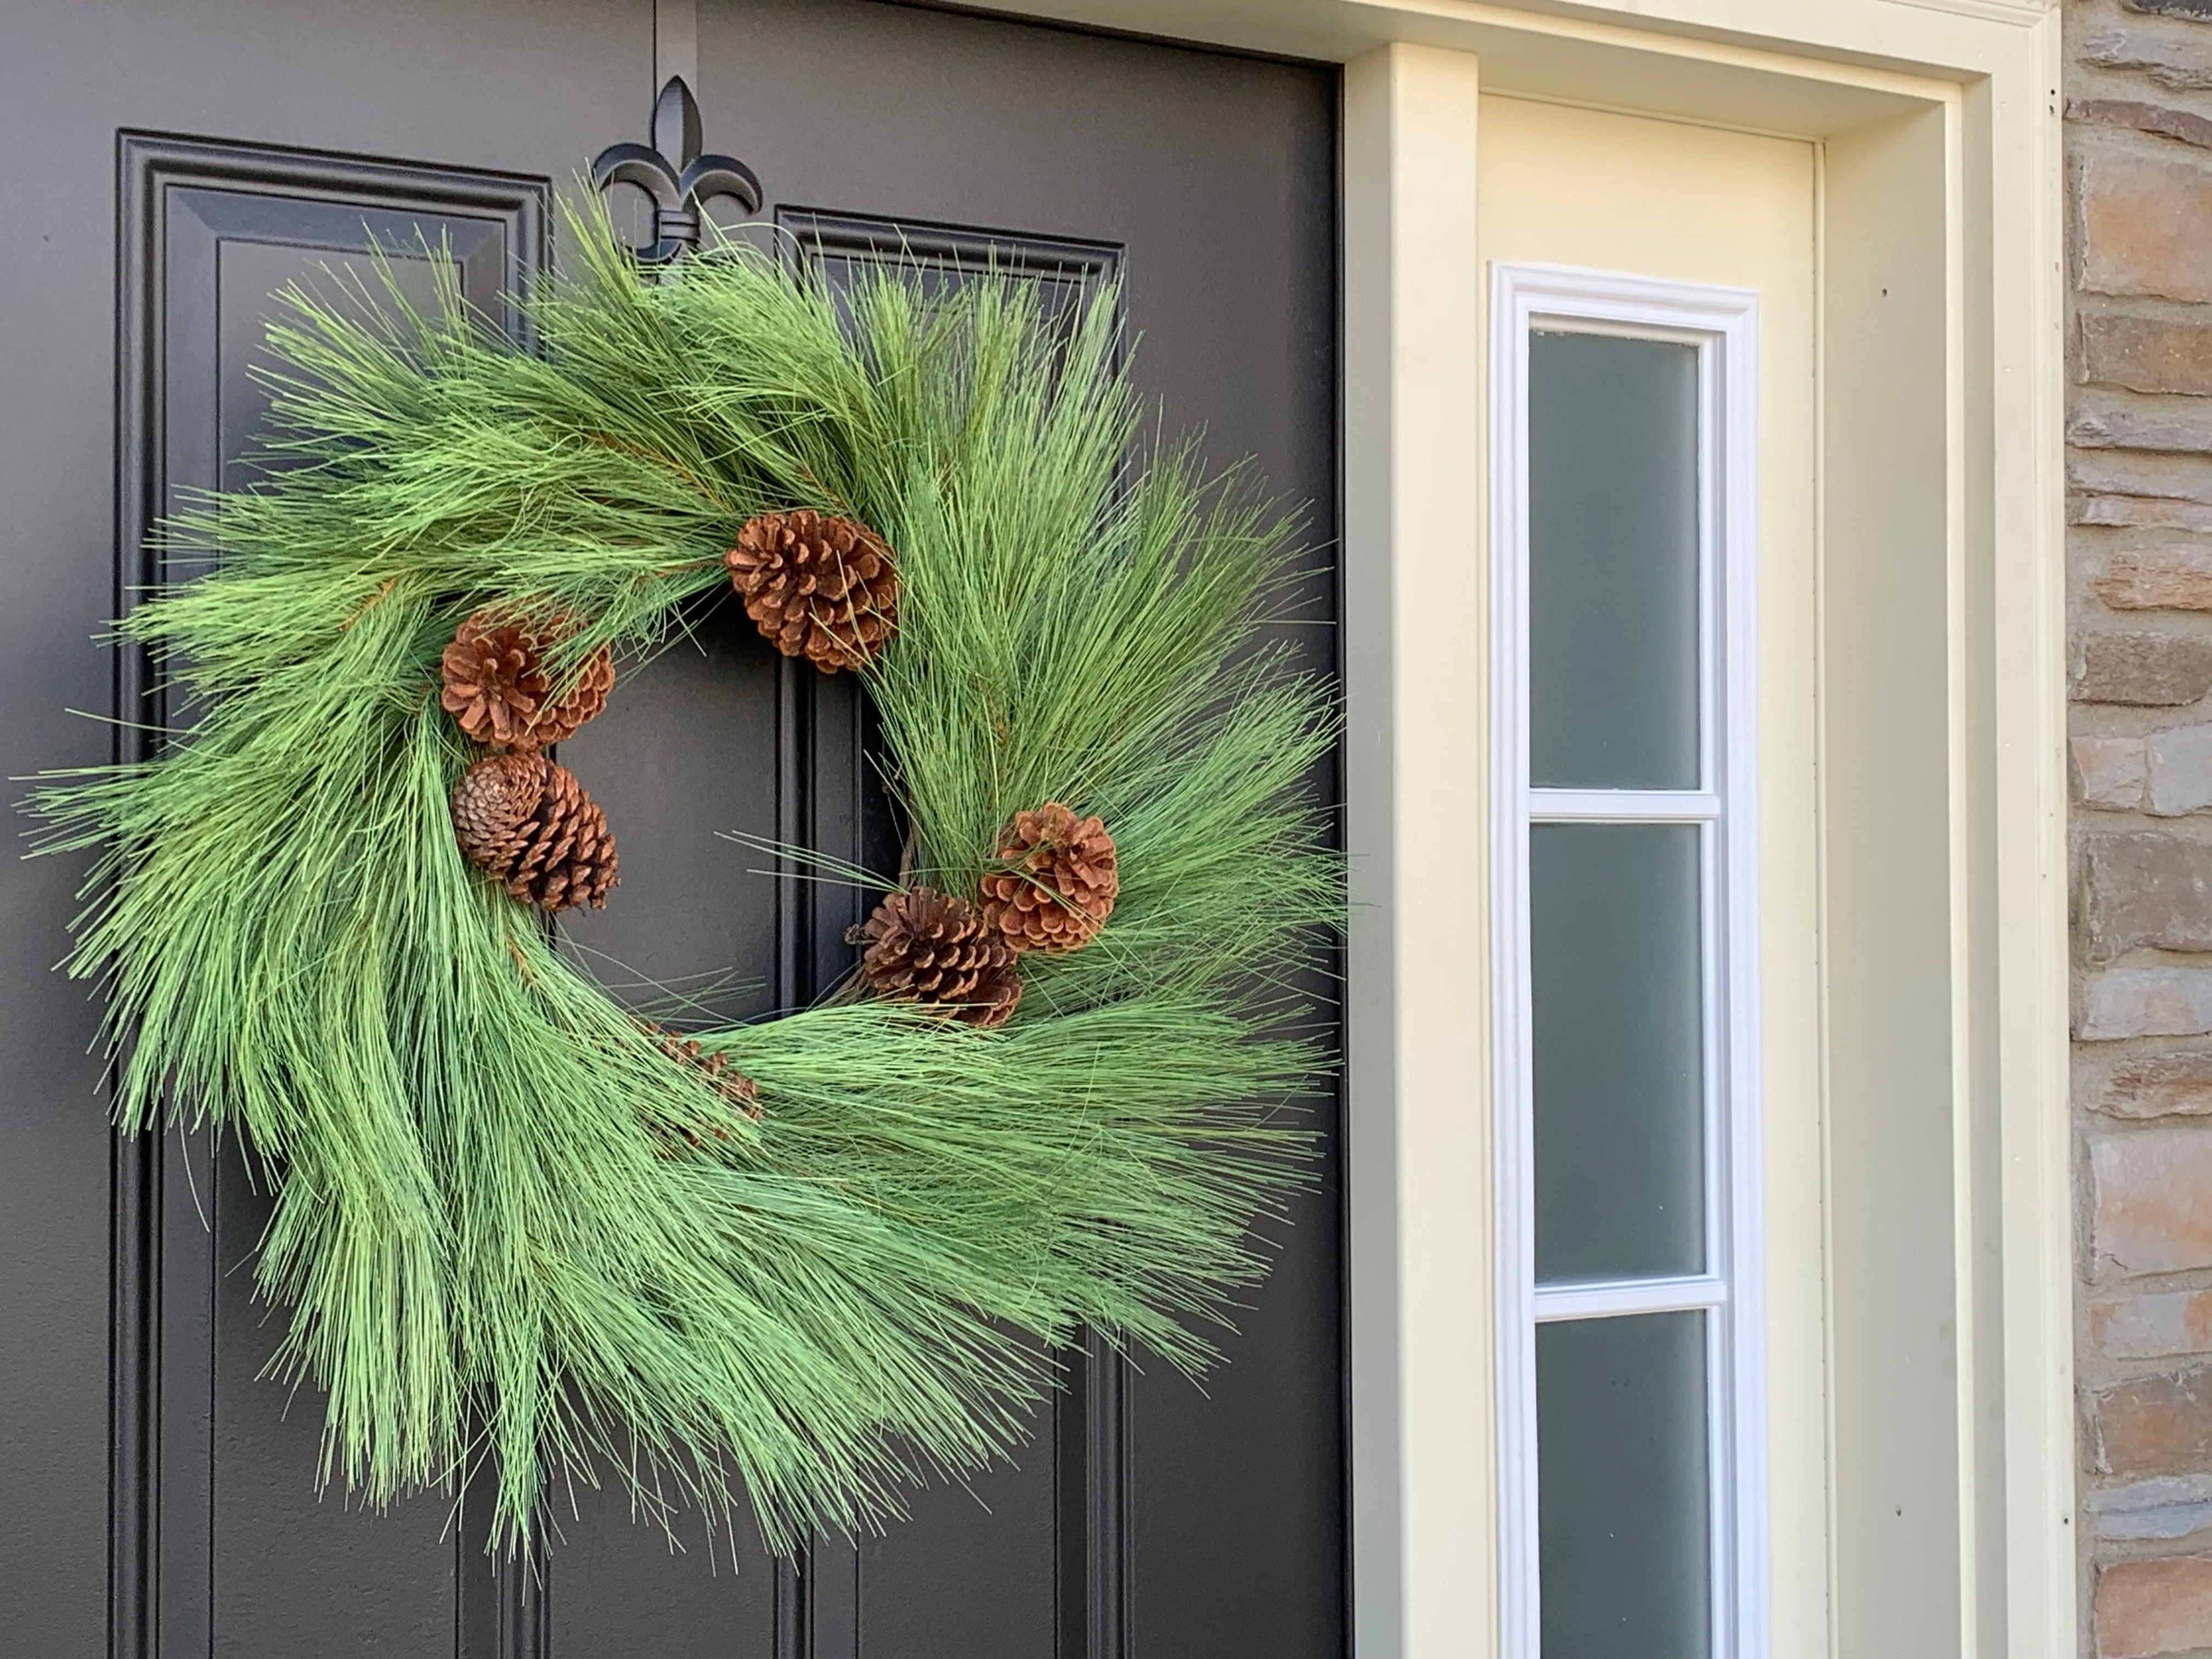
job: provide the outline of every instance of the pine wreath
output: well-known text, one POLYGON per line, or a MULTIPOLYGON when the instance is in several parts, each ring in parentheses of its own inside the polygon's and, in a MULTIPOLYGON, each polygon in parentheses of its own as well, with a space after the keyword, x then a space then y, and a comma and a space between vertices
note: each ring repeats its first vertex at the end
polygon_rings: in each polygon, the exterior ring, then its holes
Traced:
POLYGON ((772 1549, 882 1523, 916 1480, 972 1473, 1020 1443, 1061 1345, 1085 1325, 1194 1373, 1218 1357, 1207 1331, 1265 1267, 1254 1229, 1301 1180, 1305 1135, 1283 1111, 1328 1065, 1286 987, 1341 915, 1340 868, 1303 781, 1334 738, 1331 698, 1258 633, 1285 591, 1296 530, 1243 470, 1209 478, 1188 445, 1130 464, 1143 424, 1109 297, 1057 326, 1017 283, 937 286, 879 273, 835 301, 740 246, 643 283, 602 221, 572 222, 579 270, 528 299, 536 349, 515 349, 447 291, 430 310, 293 292, 276 327, 272 467, 169 531, 218 566, 140 607, 121 626, 168 665, 191 729, 156 762, 52 778, 33 799, 53 849, 100 853, 70 969, 108 986, 121 1125, 210 1124, 237 1133, 276 1186, 257 1286, 291 1310, 283 1365, 326 1391, 325 1470, 374 1504, 496 1467, 496 1549, 526 1549, 534 1514, 569 1480, 617 1472, 660 1515, 673 1498, 718 1518, 748 1503, 772 1549), (739 1029, 672 1033, 630 1018, 567 953, 538 908, 605 901, 616 874, 614 834, 580 781, 541 750, 599 709, 617 669, 679 638, 678 606, 732 587, 766 636, 825 670, 860 674, 879 714, 912 859, 859 939, 848 994, 739 1029))

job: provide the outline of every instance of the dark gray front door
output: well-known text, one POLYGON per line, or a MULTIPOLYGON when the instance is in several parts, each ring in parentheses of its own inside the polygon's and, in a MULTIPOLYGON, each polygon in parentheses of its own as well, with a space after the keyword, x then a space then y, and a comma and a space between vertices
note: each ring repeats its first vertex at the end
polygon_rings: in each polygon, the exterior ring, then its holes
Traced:
MULTIPOLYGON (((826 1541, 797 1572, 759 1558, 677 1554, 611 1490, 563 1508, 540 1581, 485 1566, 469 1507, 433 1493, 374 1516, 313 1491, 321 1401, 260 1378, 280 1317, 252 1299, 249 1263, 265 1207, 236 1160, 201 1141, 115 1144, 106 1130, 92 1047, 98 1006, 53 974, 80 872, 48 860, 0 869, 0 1655, 319 1659, 319 1656, 965 1659, 1338 1654, 1345 1646, 1338 1191, 1333 1158, 1208 1390, 1117 1364, 1083 1363, 1021 1462, 965 1490, 923 1492, 912 1520, 859 1546, 826 1541)), ((371 240, 446 242, 484 302, 552 256, 550 194, 608 142, 645 138, 657 76, 647 0, 10 0, 0 29, 0 758, 9 775, 107 758, 115 740, 70 708, 163 718, 160 690, 92 642, 101 620, 162 572, 137 550, 146 524, 185 489, 223 481, 261 407, 248 376, 270 289, 319 266, 359 263, 371 240)), ((1121 276, 1144 382, 1224 460, 1252 453, 1328 539, 1336 519, 1336 78, 1331 70, 854 0, 705 0, 697 22, 698 88, 708 141, 759 170, 773 218, 822 279, 902 245, 951 268, 991 258, 1084 283, 1121 276)), ((716 836, 733 829, 867 855, 881 820, 865 784, 866 718, 843 684, 788 672, 732 606, 701 617, 701 646, 631 678, 570 752, 622 836, 624 882, 611 907, 576 928, 617 996, 677 983, 726 1014, 801 1001, 845 959, 839 933, 858 898, 747 873, 761 860, 716 836)), ((1317 667, 1333 661, 1334 573, 1316 554, 1302 645, 1317 667)))

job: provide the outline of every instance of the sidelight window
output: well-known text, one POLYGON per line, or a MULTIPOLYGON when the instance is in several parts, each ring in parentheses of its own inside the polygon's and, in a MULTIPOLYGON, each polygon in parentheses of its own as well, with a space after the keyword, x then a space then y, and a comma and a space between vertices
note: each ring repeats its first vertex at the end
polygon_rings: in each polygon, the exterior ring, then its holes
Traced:
POLYGON ((1747 1659, 1761 1650, 1764 1574, 1754 907, 1753 509, 1753 295, 1553 268, 1500 265, 1493 272, 1492 387, 1498 1032, 1497 1146, 1504 1583, 1508 1659, 1747 1659))

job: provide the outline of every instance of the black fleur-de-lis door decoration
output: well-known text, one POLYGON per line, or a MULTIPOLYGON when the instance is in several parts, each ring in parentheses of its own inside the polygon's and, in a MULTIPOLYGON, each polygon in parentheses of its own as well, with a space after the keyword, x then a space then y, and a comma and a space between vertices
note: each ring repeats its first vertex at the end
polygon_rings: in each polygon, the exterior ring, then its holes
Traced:
POLYGON ((654 202, 654 242, 631 251, 641 264, 648 266, 667 265, 698 247, 703 222, 702 204, 718 198, 735 199, 748 214, 758 212, 763 199, 760 180, 750 168, 732 156, 701 153, 702 125, 696 102, 682 76, 671 76, 656 102, 653 127, 654 147, 624 143, 608 146, 592 163, 593 183, 603 193, 616 185, 630 185, 645 191, 654 202))

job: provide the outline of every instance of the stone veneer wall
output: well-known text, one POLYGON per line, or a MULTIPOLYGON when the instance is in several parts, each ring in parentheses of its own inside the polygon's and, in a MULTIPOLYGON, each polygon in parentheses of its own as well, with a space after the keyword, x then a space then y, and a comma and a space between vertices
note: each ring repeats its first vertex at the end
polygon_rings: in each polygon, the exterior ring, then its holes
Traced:
POLYGON ((2065 0, 2072 368, 2068 430, 2074 957, 2081 1508, 2084 1652, 2106 1659, 2212 1654, 2212 0, 2065 0))

